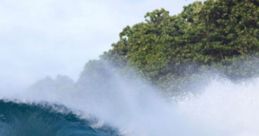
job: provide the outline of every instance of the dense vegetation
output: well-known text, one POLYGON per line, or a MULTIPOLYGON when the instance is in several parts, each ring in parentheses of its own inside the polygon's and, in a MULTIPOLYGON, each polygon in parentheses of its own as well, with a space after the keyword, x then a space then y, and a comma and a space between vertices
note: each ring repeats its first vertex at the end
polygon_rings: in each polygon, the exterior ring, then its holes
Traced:
MULTIPOLYGON (((209 69, 216 69, 230 77, 235 78, 251 76, 257 72, 258 65, 253 65, 259 62, 256 58, 259 54, 259 4, 258 0, 208 0, 204 2, 194 2, 193 4, 186 6, 180 14, 171 16, 165 9, 158 9, 148 13, 145 16, 145 21, 134 25, 125 27, 120 34, 120 39, 116 43, 112 44, 112 49, 106 52, 101 56, 101 60, 108 60, 118 67, 124 69, 128 66, 134 67, 146 78, 154 83, 167 88, 172 81, 178 82, 179 80, 183 81, 194 73, 209 69), (244 65, 239 64, 244 61, 244 65)), ((94 64, 98 65, 98 62, 93 61, 86 65, 86 70, 94 64)))

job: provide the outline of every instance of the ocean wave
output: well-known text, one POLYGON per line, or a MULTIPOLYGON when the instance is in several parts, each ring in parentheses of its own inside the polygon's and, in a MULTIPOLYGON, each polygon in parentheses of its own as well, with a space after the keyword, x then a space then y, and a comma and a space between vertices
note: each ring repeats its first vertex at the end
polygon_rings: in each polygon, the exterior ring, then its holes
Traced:
POLYGON ((5 100, 0 100, 0 136, 118 136, 116 129, 104 125, 100 127, 95 127, 96 119, 93 118, 89 120, 82 119, 71 111, 65 107, 60 105, 45 103, 30 103, 32 104, 24 103, 18 103, 13 101, 5 100))

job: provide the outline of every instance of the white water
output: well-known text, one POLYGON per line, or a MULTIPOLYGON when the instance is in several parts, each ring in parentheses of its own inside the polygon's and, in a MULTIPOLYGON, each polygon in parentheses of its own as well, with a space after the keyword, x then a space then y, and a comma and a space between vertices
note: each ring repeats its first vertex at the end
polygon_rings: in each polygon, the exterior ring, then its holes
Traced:
POLYGON ((184 117, 188 118, 188 122, 189 121, 193 122, 196 127, 200 130, 205 132, 210 135, 227 136, 259 136, 259 128, 258 130, 259 122, 259 77, 254 79, 249 80, 239 83, 233 83, 225 79, 212 80, 209 84, 205 86, 203 91, 201 95, 190 97, 190 98, 180 102, 178 105, 179 111, 181 111, 184 117))
POLYGON ((5 91, 0 91, 1 98, 16 99, 25 102, 37 102, 46 101, 48 102, 62 104, 72 109, 84 118, 88 118, 93 115, 101 121, 96 126, 106 123, 119 129, 121 133, 127 136, 214 136, 259 136, 259 127, 259 78, 251 79, 240 83, 234 83, 226 79, 220 78, 209 78, 207 84, 203 84, 197 95, 186 95, 184 99, 177 101, 168 102, 163 97, 156 93, 158 91, 140 79, 126 79, 113 72, 109 82, 109 88, 99 88, 98 83, 100 86, 105 83, 95 81, 97 86, 86 84, 84 85, 92 89, 86 90, 75 89, 73 90, 46 90, 42 91, 36 90, 11 92, 5 91))

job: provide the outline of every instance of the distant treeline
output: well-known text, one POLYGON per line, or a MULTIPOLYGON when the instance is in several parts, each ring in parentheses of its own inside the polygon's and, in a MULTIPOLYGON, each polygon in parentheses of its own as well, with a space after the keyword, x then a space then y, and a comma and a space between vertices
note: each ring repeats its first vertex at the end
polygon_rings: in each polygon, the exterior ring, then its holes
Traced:
POLYGON ((259 72, 259 60, 255 58, 259 56, 259 4, 258 0, 208 0, 204 2, 195 2, 185 7, 181 13, 176 15, 170 15, 168 11, 164 9, 159 9, 149 12, 145 16, 145 21, 134 25, 125 27, 120 34, 120 40, 112 44, 112 49, 104 53, 98 61, 90 61, 86 66, 86 70, 92 69, 92 67, 98 68, 99 61, 106 60, 110 62, 115 66, 126 71, 128 67, 133 67, 144 77, 150 81, 162 87, 168 87, 172 81, 178 82, 179 80, 183 81, 189 78, 191 74, 207 70, 217 70, 232 79, 250 77, 259 72))

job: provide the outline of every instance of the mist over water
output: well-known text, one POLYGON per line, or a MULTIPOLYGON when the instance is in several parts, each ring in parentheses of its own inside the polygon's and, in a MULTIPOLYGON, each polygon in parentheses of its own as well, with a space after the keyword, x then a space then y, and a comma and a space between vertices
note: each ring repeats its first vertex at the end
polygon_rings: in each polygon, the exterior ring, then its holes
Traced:
POLYGON ((208 85, 204 85, 204 88, 202 93, 196 96, 185 97, 186 99, 178 103, 178 108, 188 120, 194 123, 198 127, 197 129, 203 130, 210 135, 221 135, 225 136, 229 135, 234 136, 255 136, 259 134, 259 131, 257 127, 255 127, 259 125, 259 117, 257 116, 259 112, 259 99, 258 101, 259 93, 259 79, 257 78, 252 79, 236 83, 234 83, 226 79, 215 79, 211 81, 208 85))
POLYGON ((16 102, 31 103, 38 103, 47 102, 51 104, 58 104, 63 105, 74 112, 80 119, 88 119, 95 118, 99 121, 91 125, 97 128, 106 124, 117 129, 121 135, 130 136, 161 136, 165 135, 188 136, 252 136, 259 135, 259 131, 257 128, 259 125, 259 98, 259 78, 255 78, 244 81, 233 82, 225 78, 209 75, 203 77, 207 80, 202 84, 192 84, 189 92, 199 92, 186 94, 179 99, 175 98, 170 99, 166 98, 159 93, 161 91, 142 79, 133 74, 134 76, 123 75, 115 71, 113 67, 107 64, 99 75, 86 75, 80 79, 77 83, 72 83, 67 79, 63 77, 49 82, 45 80, 39 83, 27 90, 19 91, 0 90, 0 95, 2 99, 15 100, 16 102))

